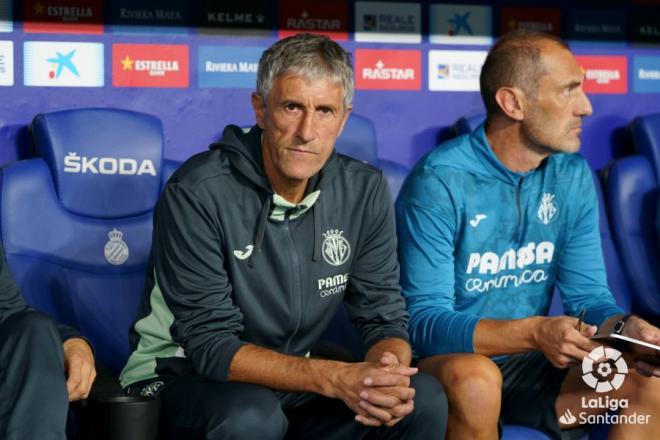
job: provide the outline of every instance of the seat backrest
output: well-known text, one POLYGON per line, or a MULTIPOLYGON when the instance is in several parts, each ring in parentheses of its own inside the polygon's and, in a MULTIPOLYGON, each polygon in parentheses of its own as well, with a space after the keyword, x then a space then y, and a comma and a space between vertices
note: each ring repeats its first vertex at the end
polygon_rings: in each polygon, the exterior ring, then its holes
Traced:
POLYGON ((660 181, 660 113, 636 117, 631 124, 631 128, 635 150, 649 160, 655 174, 656 180, 660 181))
POLYGON ((451 128, 452 134, 455 136, 459 136, 463 134, 467 134, 472 132, 476 128, 485 120, 485 114, 478 114, 468 117, 462 117, 457 120, 451 128))
POLYGON ((152 213, 163 185, 177 165, 163 159, 163 135, 160 120, 151 115, 116 109, 75 109, 36 115, 31 127, 38 157, 4 166, 0 178, 0 199, 1 233, 10 269, 27 302, 64 323, 78 328, 94 345, 97 358, 116 373, 122 367, 128 355, 128 329, 134 319, 143 290, 145 273, 151 243, 152 213))
POLYGON ((631 290, 633 311, 643 314, 660 314, 660 255, 658 255, 655 221, 658 195, 658 183, 649 160, 641 155, 633 155, 615 161, 609 169, 606 185, 609 212, 612 230, 624 270, 631 290))
POLYGON ((339 152, 377 167, 378 162, 376 130, 372 121, 365 117, 352 112, 340 136, 336 140, 335 148, 339 152))

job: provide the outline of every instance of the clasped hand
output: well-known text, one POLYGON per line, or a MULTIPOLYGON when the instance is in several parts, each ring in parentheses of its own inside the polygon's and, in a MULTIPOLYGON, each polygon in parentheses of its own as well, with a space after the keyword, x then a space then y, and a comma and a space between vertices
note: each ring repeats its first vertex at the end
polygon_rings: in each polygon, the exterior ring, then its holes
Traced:
POLYGON ((345 364, 337 374, 338 395, 356 414, 355 420, 367 426, 377 427, 383 425, 390 427, 395 425, 404 417, 412 412, 414 408, 413 399, 416 391, 410 386, 410 377, 417 373, 417 369, 401 364, 395 355, 389 352, 384 352, 378 363, 368 362, 345 364))

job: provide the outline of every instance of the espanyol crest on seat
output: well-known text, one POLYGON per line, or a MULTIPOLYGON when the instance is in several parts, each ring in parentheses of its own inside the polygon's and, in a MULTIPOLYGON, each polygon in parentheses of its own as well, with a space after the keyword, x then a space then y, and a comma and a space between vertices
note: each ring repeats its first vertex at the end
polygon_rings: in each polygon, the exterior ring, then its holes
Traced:
POLYGON ((161 190, 177 164, 163 159, 163 132, 160 120, 150 115, 117 109, 75 109, 36 115, 30 127, 38 157, 13 163, 4 167, 0 175, 1 232, 9 267, 27 302, 62 322, 76 327, 93 343, 97 359, 117 373, 128 357, 128 330, 134 318, 142 293, 151 240, 152 214, 161 190))

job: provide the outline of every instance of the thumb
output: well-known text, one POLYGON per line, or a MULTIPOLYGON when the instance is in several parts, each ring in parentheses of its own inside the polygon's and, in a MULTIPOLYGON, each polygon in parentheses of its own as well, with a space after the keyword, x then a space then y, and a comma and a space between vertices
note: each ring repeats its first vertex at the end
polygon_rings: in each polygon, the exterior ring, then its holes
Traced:
POLYGON ((589 338, 593 336, 597 333, 598 329, 596 326, 592 325, 583 325, 581 330, 581 334, 586 337, 589 338))

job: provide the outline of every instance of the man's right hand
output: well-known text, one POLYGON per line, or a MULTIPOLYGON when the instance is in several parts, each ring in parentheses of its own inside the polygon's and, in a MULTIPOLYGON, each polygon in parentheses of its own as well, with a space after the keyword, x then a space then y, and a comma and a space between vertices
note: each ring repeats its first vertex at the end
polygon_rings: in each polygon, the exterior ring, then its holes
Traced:
POLYGON ((357 414, 356 421, 368 426, 393 426, 404 416, 412 412, 413 406, 414 389, 410 387, 410 377, 417 373, 417 368, 408 367, 401 365, 376 365, 370 362, 344 364, 333 372, 331 382, 334 388, 332 396, 340 399, 352 410, 357 414))
POLYGON ((592 350, 599 345, 588 339, 596 333, 598 327, 585 324, 582 324, 581 332, 576 329, 578 319, 565 316, 558 316, 556 317, 545 317, 538 319, 537 323, 533 332, 533 338, 539 351, 542 351, 551 363, 557 368, 567 368, 577 364, 592 350))

